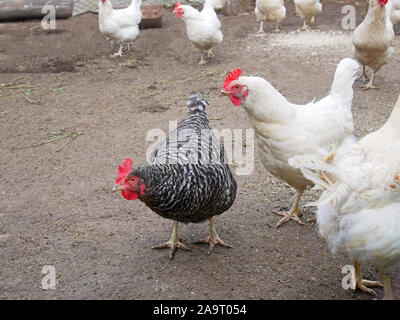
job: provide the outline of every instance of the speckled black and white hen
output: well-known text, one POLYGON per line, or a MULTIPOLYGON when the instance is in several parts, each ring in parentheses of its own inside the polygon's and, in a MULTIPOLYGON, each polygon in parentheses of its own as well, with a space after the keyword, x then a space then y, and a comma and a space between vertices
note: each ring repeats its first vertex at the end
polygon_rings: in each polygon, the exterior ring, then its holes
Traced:
POLYGON ((209 103, 204 97, 202 93, 191 93, 187 105, 189 109, 190 116, 178 124, 177 128, 169 134, 168 138, 157 145, 150 158, 150 164, 143 167, 132 168, 132 159, 125 159, 124 167, 120 166, 118 176, 114 190, 121 190, 124 197, 129 200, 139 199, 155 212, 165 218, 174 220, 174 229, 170 240, 152 248, 170 248, 170 258, 172 258, 176 248, 190 249, 180 242, 178 235, 178 222, 187 223, 191 222, 196 223, 209 219, 210 225, 210 236, 198 242, 209 243, 209 254, 217 243, 223 246, 231 247, 221 240, 216 233, 214 216, 221 214, 229 209, 235 200, 237 188, 236 182, 228 166, 225 162, 225 155, 223 145, 212 132, 205 110, 209 103))

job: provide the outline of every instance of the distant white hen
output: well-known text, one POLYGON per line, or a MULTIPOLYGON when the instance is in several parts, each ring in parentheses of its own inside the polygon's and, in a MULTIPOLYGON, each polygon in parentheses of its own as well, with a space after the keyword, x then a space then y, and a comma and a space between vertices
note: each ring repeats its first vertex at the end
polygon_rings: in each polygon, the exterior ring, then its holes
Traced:
POLYGON ((122 56, 123 43, 128 43, 128 50, 129 48, 129 43, 135 40, 139 34, 139 24, 141 21, 141 0, 132 0, 130 5, 127 8, 114 10, 110 0, 99 0, 98 7, 99 5, 99 14, 98 19, 100 32, 104 34, 107 37, 116 40, 120 43, 119 51, 111 57, 122 56))
POLYGON ((286 14, 286 9, 284 5, 284 0, 256 0, 255 14, 258 20, 262 21, 261 22, 259 33, 263 32, 263 23, 264 21, 277 23, 274 32, 279 32, 279 23, 285 18, 286 14))
POLYGON ((341 157, 337 163, 332 163, 313 158, 297 156, 289 160, 290 164, 296 168, 301 168, 304 175, 318 186, 325 190, 319 200, 312 204, 318 206, 317 217, 320 233, 327 241, 331 251, 335 253, 340 252, 347 253, 355 262, 356 279, 357 287, 366 292, 376 294, 373 290, 367 287, 381 284, 376 281, 366 281, 361 278, 361 263, 372 263, 379 271, 385 287, 385 299, 391 299, 392 295, 390 279, 390 274, 400 266, 400 97, 386 123, 378 130, 369 134, 349 149, 345 155, 341 157))
POLYGON ((306 30, 310 27, 307 26, 306 20, 310 18, 310 25, 313 25, 315 22, 315 16, 321 13, 322 11, 322 5, 319 0, 294 0, 295 8, 296 10, 296 14, 300 16, 304 21, 303 27, 300 29, 305 30, 306 30))
POLYGON ((189 5, 183 5, 179 2, 175 5, 174 11, 178 17, 183 19, 186 25, 186 32, 188 37, 195 46, 200 50, 201 56, 199 64, 203 64, 207 62, 203 58, 203 50, 207 50, 208 57, 213 56, 212 47, 222 42, 223 38, 223 35, 221 31, 221 24, 214 10, 214 0, 206 0, 201 12, 189 5))

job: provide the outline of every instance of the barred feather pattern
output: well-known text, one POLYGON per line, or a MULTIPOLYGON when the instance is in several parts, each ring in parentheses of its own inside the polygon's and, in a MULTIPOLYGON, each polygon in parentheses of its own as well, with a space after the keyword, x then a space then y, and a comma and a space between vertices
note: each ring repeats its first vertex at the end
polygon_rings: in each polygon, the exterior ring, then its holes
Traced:
POLYGON ((236 196, 237 184, 232 174, 227 165, 223 164, 209 164, 205 165, 197 164, 155 164, 140 168, 133 169, 133 174, 144 179, 146 186, 146 190, 145 194, 140 196, 140 200, 144 202, 147 206, 162 217, 186 223, 191 222, 201 222, 213 216, 221 214, 230 208, 234 201, 236 196))
POLYGON ((185 223, 192 222, 200 222, 217 215, 221 214, 229 209, 235 200, 237 189, 237 184, 228 166, 225 162, 225 157, 223 145, 212 132, 206 113, 205 108, 209 103, 202 93, 191 93, 187 106, 189 110, 190 116, 179 124, 175 130, 171 132, 167 139, 158 144, 152 155, 149 165, 133 169, 132 174, 143 179, 146 186, 145 194, 140 195, 140 199, 151 209, 162 217, 185 223))
POLYGON ((150 164, 161 163, 167 164, 172 163, 184 164, 191 163, 200 163, 204 164, 225 162, 225 158, 224 147, 212 132, 205 109, 209 102, 205 99, 203 94, 199 92, 192 92, 187 103, 189 110, 190 116, 178 124, 177 128, 170 133, 167 139, 159 143, 156 147, 150 158, 150 164))

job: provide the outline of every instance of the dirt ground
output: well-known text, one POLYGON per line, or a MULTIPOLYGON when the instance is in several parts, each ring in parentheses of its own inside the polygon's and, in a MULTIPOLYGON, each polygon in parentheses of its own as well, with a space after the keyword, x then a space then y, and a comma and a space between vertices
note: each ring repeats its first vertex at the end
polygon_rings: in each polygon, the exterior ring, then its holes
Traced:
MULTIPOLYGON (((351 55, 351 31, 341 30, 341 7, 354 1, 325 1, 323 14, 317 17, 314 31, 300 32, 301 20, 295 16, 292 1, 287 2, 288 17, 282 22, 282 34, 271 34, 272 26, 266 26, 266 35, 258 35, 253 3, 243 5, 240 16, 220 17, 223 26, 224 42, 214 50, 215 56, 207 65, 198 66, 199 53, 187 38, 184 24, 168 9, 163 10, 163 29, 143 29, 134 44, 133 52, 118 60, 109 59, 109 54, 118 47, 112 47, 98 31, 97 14, 87 14, 58 22, 54 32, 43 31, 39 21, 0 23, 0 299, 373 299, 369 294, 342 289, 342 267, 352 262, 345 257, 331 255, 312 222, 303 227, 291 222, 276 230, 275 224, 281 218, 273 213, 289 210, 294 190, 268 174, 257 158, 252 175, 236 177, 239 185, 237 200, 230 210, 217 218, 217 229, 222 239, 233 245, 232 249, 218 247, 208 256, 206 246, 193 244, 208 234, 208 223, 180 225, 180 236, 191 252, 177 251, 173 261, 168 260, 168 250, 152 250, 151 246, 169 239, 173 221, 161 218, 138 201, 127 201, 111 191, 119 165, 129 155, 137 166, 145 164, 145 151, 153 142, 146 142, 146 133, 155 127, 168 131, 168 120, 182 120, 186 114, 185 102, 191 90, 204 90, 211 102, 208 112, 213 128, 249 128, 250 124, 244 111, 219 94, 226 72, 240 66, 245 74, 265 77, 292 102, 303 103, 322 98, 328 93, 337 62, 351 55), (43 265, 54 265, 58 282, 55 290, 41 290, 43 265), (52 138, 60 138, 52 143, 37 145, 52 138)), ((376 129, 386 121, 400 91, 400 37, 396 37, 394 45, 396 50, 389 65, 382 68, 375 78, 381 90, 362 91, 356 83, 353 108, 356 132, 360 137, 376 129)), ((393 276, 394 297, 400 298, 400 272, 393 276)), ((364 278, 375 279, 378 273, 372 266, 364 266, 364 278)), ((366 10, 365 2, 360 1, 357 7, 358 23, 366 10)), ((303 209, 303 220, 313 217, 312 208, 303 209)), ((317 197, 315 193, 308 191, 301 204, 317 197)), ((383 290, 378 289, 378 299, 383 298, 383 290)))

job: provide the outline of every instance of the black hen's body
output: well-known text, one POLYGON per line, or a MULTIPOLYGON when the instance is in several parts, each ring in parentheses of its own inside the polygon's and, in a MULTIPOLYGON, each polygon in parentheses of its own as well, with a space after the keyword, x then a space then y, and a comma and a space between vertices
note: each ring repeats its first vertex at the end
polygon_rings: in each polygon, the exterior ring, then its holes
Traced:
POLYGON ((133 174, 144 179, 146 186, 146 192, 140 198, 147 206, 162 217, 186 223, 191 222, 200 222, 213 216, 221 214, 230 208, 235 199, 237 186, 233 176, 226 164, 155 164, 140 168, 133 169, 133 174))
POLYGON ((225 155, 223 145, 212 132, 205 110, 208 103, 201 93, 192 93, 187 104, 191 114, 188 118, 182 121, 166 140, 158 144, 151 157, 150 164, 144 167, 133 169, 132 174, 143 179, 146 186, 145 194, 140 195, 140 199, 151 209, 163 217, 185 223, 202 221, 213 216, 221 214, 230 208, 236 198, 237 184, 228 166, 225 162, 225 155))

